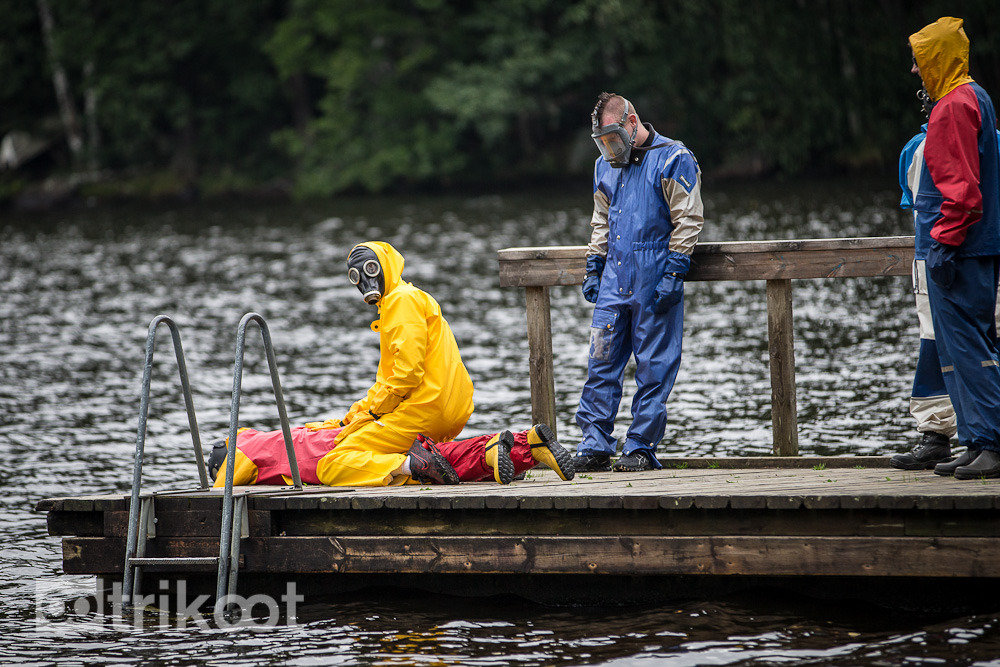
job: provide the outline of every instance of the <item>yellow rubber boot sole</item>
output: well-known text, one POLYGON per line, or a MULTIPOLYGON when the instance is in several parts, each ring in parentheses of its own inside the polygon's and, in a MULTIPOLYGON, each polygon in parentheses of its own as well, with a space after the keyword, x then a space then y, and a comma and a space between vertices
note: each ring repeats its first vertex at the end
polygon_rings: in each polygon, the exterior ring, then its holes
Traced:
POLYGON ((551 429, 545 424, 537 424, 528 431, 528 443, 531 447, 531 453, 533 458, 556 472, 561 479, 567 481, 574 478, 575 472, 572 457, 568 451, 558 443, 551 429))
POLYGON ((504 485, 511 483, 515 472, 513 463, 510 457, 511 448, 516 444, 512 433, 508 430, 493 436, 487 443, 485 447, 485 455, 486 463, 492 468, 495 481, 504 485))

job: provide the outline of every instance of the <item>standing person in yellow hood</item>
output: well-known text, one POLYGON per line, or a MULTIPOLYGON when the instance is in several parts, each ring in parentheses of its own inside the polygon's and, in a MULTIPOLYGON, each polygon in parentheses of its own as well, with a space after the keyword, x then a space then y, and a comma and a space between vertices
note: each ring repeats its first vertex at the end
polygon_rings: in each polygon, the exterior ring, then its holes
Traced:
POLYGON ((963 479, 1000 478, 1000 364, 995 316, 1000 265, 1000 164, 995 107, 988 93, 969 76, 969 41, 960 18, 942 17, 909 37, 913 60, 911 72, 920 76, 932 104, 921 156, 913 165, 916 259, 925 258, 928 300, 942 379, 955 413, 958 440, 967 450, 953 461, 948 440, 916 448, 901 462, 914 467, 933 467, 936 474, 963 479))
POLYGON ((435 299, 401 278, 405 260, 395 248, 385 242, 365 242, 353 247, 348 258, 348 279, 357 286, 365 302, 378 308, 379 318, 370 326, 380 337, 380 357, 375 382, 364 397, 356 402, 342 419, 306 425, 311 428, 344 428, 336 438, 336 447, 319 460, 316 472, 321 483, 333 486, 380 486, 405 483, 412 479, 457 485, 459 477, 441 454, 425 449, 415 440, 422 435, 438 442, 453 440, 462 430, 473 411, 473 384, 461 358, 455 338, 435 299))

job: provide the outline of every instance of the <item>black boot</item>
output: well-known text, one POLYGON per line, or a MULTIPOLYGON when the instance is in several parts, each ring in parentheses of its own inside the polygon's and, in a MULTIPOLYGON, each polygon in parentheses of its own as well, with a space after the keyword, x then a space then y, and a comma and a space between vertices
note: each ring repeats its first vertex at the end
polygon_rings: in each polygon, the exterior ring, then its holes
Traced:
POLYGON ((970 479, 993 478, 1000 477, 1000 453, 992 450, 983 449, 975 459, 970 464, 956 468, 954 475, 956 479, 960 479, 965 480, 970 479))
POLYGON ((650 451, 638 449, 627 455, 623 455, 617 459, 612 469, 617 472, 634 472, 652 470, 656 468, 653 462, 654 454, 650 451))
POLYGON ((207 461, 207 465, 210 485, 218 475, 218 473, 226 459, 228 452, 225 438, 211 442, 212 448, 207 461))
POLYGON ((426 448, 422 439, 416 439, 412 444, 408 452, 410 463, 411 476, 420 482, 452 485, 460 483, 458 474, 449 462, 436 449, 426 448))
POLYGON ((572 458, 575 473, 592 472, 605 472, 611 470, 611 460, 609 455, 578 455, 572 458))
POLYGON ((934 466, 934 473, 938 475, 947 476, 953 476, 958 467, 966 466, 973 462, 979 454, 978 450, 971 449, 968 449, 955 459, 950 462, 940 463, 934 466))
POLYGON ((951 451, 948 437, 939 433, 925 432, 916 446, 908 453, 894 455, 890 461, 890 466, 897 469, 910 470, 920 470, 934 468, 936 464, 948 461, 951 457, 951 451))

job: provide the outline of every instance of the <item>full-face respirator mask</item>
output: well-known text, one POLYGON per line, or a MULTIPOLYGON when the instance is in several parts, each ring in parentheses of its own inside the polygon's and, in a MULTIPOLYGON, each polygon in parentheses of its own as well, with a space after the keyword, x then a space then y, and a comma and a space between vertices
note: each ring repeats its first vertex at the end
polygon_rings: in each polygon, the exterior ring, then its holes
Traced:
POLYGON ((620 120, 613 124, 600 126, 600 112, 596 107, 592 113, 592 137, 597 145, 604 159, 614 168, 621 168, 628 165, 636 134, 638 130, 637 123, 630 136, 625 129, 629 113, 630 105, 627 99, 623 98, 624 104, 624 109, 620 120))
POLYGON ((348 260, 348 280, 359 289, 365 302, 370 305, 375 305, 380 301, 385 291, 385 279, 382 267, 375 252, 368 247, 358 246, 350 254, 348 260))

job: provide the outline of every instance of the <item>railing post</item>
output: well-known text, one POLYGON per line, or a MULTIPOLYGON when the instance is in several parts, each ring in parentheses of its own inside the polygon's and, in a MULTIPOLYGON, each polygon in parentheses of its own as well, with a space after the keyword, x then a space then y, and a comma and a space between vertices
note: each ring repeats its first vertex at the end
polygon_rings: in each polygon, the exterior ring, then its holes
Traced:
POLYGON ((795 456, 799 454, 798 445, 795 370, 794 357, 794 333, 792 319, 792 291, 790 279, 771 279, 766 281, 770 373, 772 392, 773 455, 778 456, 795 456))
POLYGON ((548 287, 526 287, 526 311, 528 336, 531 398, 533 423, 546 423, 557 436, 554 386, 554 377, 551 321, 549 291, 548 287))

